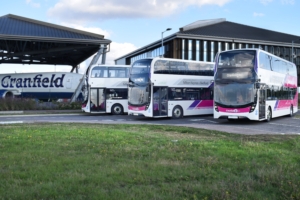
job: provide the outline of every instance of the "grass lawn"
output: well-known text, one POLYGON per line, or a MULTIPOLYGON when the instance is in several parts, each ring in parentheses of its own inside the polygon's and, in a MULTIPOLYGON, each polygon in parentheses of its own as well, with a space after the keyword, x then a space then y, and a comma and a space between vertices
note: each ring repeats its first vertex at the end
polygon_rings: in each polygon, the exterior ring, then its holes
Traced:
POLYGON ((123 125, 79 124, 28 124, 0 125, 0 199, 136 199, 140 200, 149 199, 271 199, 300 199, 300 136, 281 136, 267 135, 249 136, 225 133, 214 131, 190 128, 153 125, 123 125))

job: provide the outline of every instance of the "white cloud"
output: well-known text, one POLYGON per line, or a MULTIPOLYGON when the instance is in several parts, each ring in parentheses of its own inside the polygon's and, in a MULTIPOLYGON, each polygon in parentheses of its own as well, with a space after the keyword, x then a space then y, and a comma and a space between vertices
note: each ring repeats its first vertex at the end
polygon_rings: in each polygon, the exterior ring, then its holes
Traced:
POLYGON ((110 52, 107 53, 106 58, 106 64, 112 64, 116 63, 114 61, 115 59, 120 57, 137 49, 138 48, 134 45, 130 43, 120 43, 112 42, 110 45, 110 52))
POLYGON ((26 0, 26 3, 33 7, 38 8, 40 7, 40 3, 36 3, 31 0, 26 0))
POLYGON ((266 5, 272 2, 274 0, 260 0, 261 3, 265 5, 266 5))
POLYGON ((281 0, 282 5, 283 4, 294 5, 295 4, 295 0, 281 0))
POLYGON ((110 33, 107 31, 97 27, 85 27, 77 24, 67 23, 61 23, 62 26, 64 26, 80 30, 93 33, 103 35, 104 35, 106 40, 107 39, 110 37, 110 33))
POLYGON ((206 5, 214 5, 221 6, 233 0, 184 0, 186 1, 178 0, 160 0, 159 2, 156 0, 132 0, 128 1, 120 0, 84 0, 86 1, 78 0, 59 0, 54 6, 48 10, 48 15, 52 17, 56 17, 64 20, 65 21, 70 21, 78 23, 86 21, 97 20, 109 19, 116 18, 142 18, 146 17, 149 18, 162 17, 170 15, 180 11, 185 8, 191 6, 196 6, 200 7, 206 5))
MULTIPOLYGON (((112 42, 110 45, 110 50, 106 55, 106 60, 105 64, 113 65, 115 64, 114 60, 120 57, 137 49, 138 48, 134 45, 130 43, 120 43, 112 42)), ((89 65, 94 55, 92 56, 82 63, 80 64, 79 73, 84 73, 86 69, 89 65)), ((98 61, 98 63, 101 63, 102 59, 102 57, 100 57, 98 61)))
POLYGON ((258 13, 254 12, 253 15, 255 17, 262 17, 266 15, 262 13, 258 13))
MULTIPOLYGON (((281 3, 285 5, 294 5, 295 4, 295 0, 280 0, 281 3)), ((260 0, 260 4, 261 3, 265 5, 269 5, 268 4, 274 1, 272 0, 260 0)))

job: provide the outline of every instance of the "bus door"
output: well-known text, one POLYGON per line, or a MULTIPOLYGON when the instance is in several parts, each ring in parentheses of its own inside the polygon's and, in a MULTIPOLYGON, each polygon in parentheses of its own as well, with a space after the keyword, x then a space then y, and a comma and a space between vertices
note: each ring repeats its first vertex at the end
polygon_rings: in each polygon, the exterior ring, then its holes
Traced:
POLYGON ((168 91, 167 87, 153 87, 153 116, 167 116, 168 112, 168 100, 167 91, 168 91))
POLYGON ((265 113, 266 109, 265 110, 266 106, 266 90, 261 89, 260 91, 259 89, 259 119, 265 119, 265 115, 266 111, 265 113))
POLYGON ((106 92, 104 88, 91 88, 90 91, 90 111, 93 112, 101 112, 106 111, 106 105, 105 92, 106 92))

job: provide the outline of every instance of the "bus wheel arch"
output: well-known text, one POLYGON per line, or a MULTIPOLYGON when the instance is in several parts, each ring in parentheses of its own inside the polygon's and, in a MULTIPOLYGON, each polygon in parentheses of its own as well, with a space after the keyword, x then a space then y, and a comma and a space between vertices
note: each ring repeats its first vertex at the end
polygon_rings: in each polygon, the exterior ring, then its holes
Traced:
POLYGON ((122 105, 117 103, 113 105, 111 109, 111 113, 114 115, 122 115, 124 110, 122 105))
POLYGON ((8 91, 4 94, 4 98, 14 98, 14 96, 13 92, 9 91, 8 91))
POLYGON ((173 108, 172 113, 172 118, 177 119, 178 119, 183 117, 183 110, 181 106, 177 105, 173 108))
POLYGON ((271 107, 268 107, 267 111, 266 115, 267 113, 266 120, 268 122, 270 122, 272 118, 272 112, 271 107))

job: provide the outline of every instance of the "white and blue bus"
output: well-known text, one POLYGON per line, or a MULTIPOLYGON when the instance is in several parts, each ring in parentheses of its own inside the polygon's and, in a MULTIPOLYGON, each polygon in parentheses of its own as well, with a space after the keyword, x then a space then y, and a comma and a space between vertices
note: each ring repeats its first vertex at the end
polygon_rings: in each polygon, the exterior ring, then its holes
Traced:
POLYGON ((119 115, 127 112, 128 104, 128 90, 127 88, 129 75, 130 65, 94 65, 87 69, 86 74, 86 81, 84 87, 84 97, 85 101, 82 105, 82 111, 90 113, 111 113, 115 115, 119 115))
POLYGON ((216 60, 214 80, 214 118, 226 118, 230 120, 234 119, 247 118, 251 120, 269 121, 273 118, 288 115, 292 116, 298 109, 297 76, 297 72, 295 64, 267 52, 259 49, 239 49, 235 50, 223 51, 217 55, 216 60))
POLYGON ((0 78, 1 82, 0 87, 0 98, 10 98, 14 97, 39 99, 45 101, 61 99, 69 99, 71 98, 80 82, 83 78, 83 74, 80 74, 68 72, 37 72, 33 73, 18 73, 4 74, 0 74, 0 78))
POLYGON ((134 62, 131 67, 128 89, 128 114, 130 115, 150 117, 168 117, 179 118, 186 116, 208 114, 213 114, 213 74, 214 62, 202 62, 196 61, 162 58, 156 57, 158 58, 141 59, 134 62))

